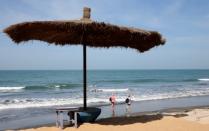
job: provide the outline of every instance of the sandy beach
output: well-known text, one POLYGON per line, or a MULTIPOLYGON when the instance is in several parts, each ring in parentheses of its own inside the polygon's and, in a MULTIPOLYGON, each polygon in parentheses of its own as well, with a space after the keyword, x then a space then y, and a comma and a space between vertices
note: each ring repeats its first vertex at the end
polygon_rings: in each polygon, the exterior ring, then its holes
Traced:
MULTIPOLYGON (((136 131, 140 130, 147 131, 208 131, 209 129, 209 110, 208 108, 205 108, 201 109, 193 109, 189 111, 187 110, 182 111, 178 112, 160 113, 150 113, 142 115, 127 117, 121 117, 107 118, 99 120, 95 123, 85 123, 81 125, 77 129, 73 127, 67 127, 63 130, 66 131, 99 131, 105 131, 109 130, 114 131, 136 131)), ((45 126, 47 127, 42 127, 26 129, 20 131, 59 131, 60 129, 54 126, 50 127, 45 126)))

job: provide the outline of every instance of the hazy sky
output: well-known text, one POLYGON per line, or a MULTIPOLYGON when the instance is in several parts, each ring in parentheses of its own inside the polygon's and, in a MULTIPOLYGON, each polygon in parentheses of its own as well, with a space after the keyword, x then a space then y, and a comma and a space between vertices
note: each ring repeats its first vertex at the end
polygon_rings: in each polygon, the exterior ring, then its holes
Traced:
POLYGON ((123 0, 0 0, 0 70, 11 69, 82 69, 82 46, 64 46, 64 47, 49 45, 47 43, 36 41, 31 41, 20 45, 16 45, 1 31, 5 28, 12 24, 20 22, 36 20, 57 20, 78 19, 82 17, 82 10, 85 5, 92 9, 91 18, 97 21, 104 21, 110 23, 158 31, 167 39, 167 43, 163 46, 156 47, 145 53, 138 53, 135 49, 115 48, 106 49, 100 48, 88 48, 87 51, 88 68, 91 69, 174 69, 209 68, 209 0, 123 0))

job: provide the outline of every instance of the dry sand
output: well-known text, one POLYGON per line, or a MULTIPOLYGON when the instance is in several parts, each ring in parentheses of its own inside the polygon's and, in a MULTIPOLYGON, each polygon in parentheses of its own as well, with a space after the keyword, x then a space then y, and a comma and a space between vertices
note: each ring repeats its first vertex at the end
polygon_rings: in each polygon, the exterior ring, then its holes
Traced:
MULTIPOLYGON (((166 116, 159 114, 153 114, 130 117, 121 117, 109 118, 97 121, 97 122, 93 124, 87 123, 80 125, 77 129, 73 127, 67 127, 63 130, 66 131, 209 131, 209 109, 195 109, 189 112, 184 112, 184 113, 180 115, 172 114, 169 115, 171 116, 166 116)), ((39 127, 41 128, 29 129, 23 130, 26 131, 60 131, 60 129, 55 127, 39 127)))
POLYGON ((184 117, 186 120, 197 122, 203 124, 209 124, 209 109, 195 109, 191 111, 185 114, 189 115, 184 117))

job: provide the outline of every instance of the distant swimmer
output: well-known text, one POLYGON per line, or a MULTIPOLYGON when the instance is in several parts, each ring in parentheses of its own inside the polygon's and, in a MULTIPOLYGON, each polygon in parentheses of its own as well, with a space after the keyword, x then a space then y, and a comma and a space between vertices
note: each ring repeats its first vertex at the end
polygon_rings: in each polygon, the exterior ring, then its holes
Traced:
POLYGON ((92 89, 91 92, 102 92, 102 90, 100 89, 92 89))
POLYGON ((126 92, 130 90, 128 88, 120 89, 108 89, 110 88, 104 89, 95 89, 97 88, 93 89, 90 91, 95 92, 126 92))
POLYGON ((97 92, 97 89, 92 89, 91 92, 97 92))

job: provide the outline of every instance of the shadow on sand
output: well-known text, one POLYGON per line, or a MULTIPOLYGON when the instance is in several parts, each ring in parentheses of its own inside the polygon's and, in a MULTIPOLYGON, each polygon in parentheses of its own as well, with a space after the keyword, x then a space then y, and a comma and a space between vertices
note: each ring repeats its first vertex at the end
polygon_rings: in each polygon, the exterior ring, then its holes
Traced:
MULTIPOLYGON (((126 116, 116 117, 106 118, 98 120, 95 122, 94 122, 95 124, 106 125, 127 125, 137 123, 145 123, 157 120, 161 120, 164 116, 171 116, 175 117, 179 118, 177 117, 183 117, 188 115, 183 113, 182 113, 180 114, 171 115, 167 114, 166 115, 164 114, 149 114, 136 116, 124 117, 126 116)), ((81 125, 83 124, 79 122, 78 127, 81 125)))
POLYGON ((124 117, 118 117, 108 118, 102 119, 97 121, 96 123, 103 125, 125 125, 137 123, 144 123, 152 121, 159 120, 163 118, 163 115, 159 114, 153 114, 155 115, 151 114, 153 115, 142 115, 138 116, 124 117))
MULTIPOLYGON (((157 120, 161 120, 165 115, 158 113, 156 114, 146 114, 137 116, 125 117, 126 116, 121 117, 117 117, 107 118, 96 121, 97 124, 106 125, 125 125, 137 123, 145 123, 157 120)), ((187 116, 187 114, 183 113, 178 113, 180 114, 171 115, 167 115, 165 116, 169 116, 178 117, 176 118, 187 116)))

